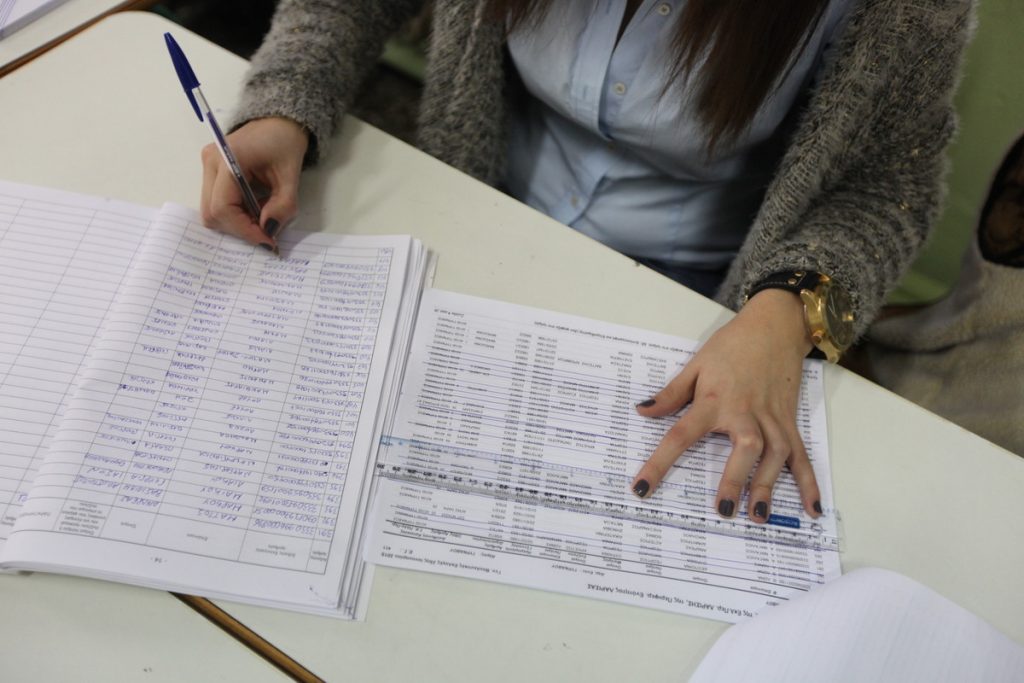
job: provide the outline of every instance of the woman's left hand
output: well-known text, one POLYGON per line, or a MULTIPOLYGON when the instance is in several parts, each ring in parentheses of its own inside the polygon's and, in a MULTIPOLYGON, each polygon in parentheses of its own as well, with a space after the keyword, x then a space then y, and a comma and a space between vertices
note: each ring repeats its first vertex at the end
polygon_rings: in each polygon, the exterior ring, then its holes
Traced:
POLYGON ((793 293, 770 288, 752 297, 735 317, 711 336, 676 378, 650 400, 636 406, 640 415, 654 417, 673 414, 690 402, 690 409, 672 426, 634 480, 632 488, 641 498, 650 495, 683 452, 710 431, 727 435, 732 445, 717 491, 715 507, 722 517, 733 517, 744 489, 750 479, 748 514, 754 522, 764 523, 770 512, 773 487, 785 464, 789 466, 799 487, 804 508, 813 518, 821 514, 820 495, 814 473, 796 423, 796 417, 803 361, 812 346, 803 319, 802 301, 793 293))

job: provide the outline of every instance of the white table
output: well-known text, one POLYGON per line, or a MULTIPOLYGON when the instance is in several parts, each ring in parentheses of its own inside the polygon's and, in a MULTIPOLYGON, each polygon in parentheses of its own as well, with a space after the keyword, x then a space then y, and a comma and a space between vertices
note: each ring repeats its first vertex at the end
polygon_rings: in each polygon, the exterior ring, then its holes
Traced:
POLYGON ((153 4, 156 0, 67 0, 35 20, 0 40, 0 76, 14 69, 62 41, 91 23, 108 14, 122 10, 135 9, 153 4))
POLYGON ((3 607, 3 618, 0 622, 0 680, 10 683, 37 681, 144 681, 148 683, 215 682, 236 680, 283 683, 289 679, 257 655, 168 593, 59 575, 0 575, 0 603, 3 607))
MULTIPOLYGON (((387 568, 378 570, 367 622, 351 623, 241 605, 225 605, 231 613, 307 667, 327 679, 476 681, 565 680, 684 681, 726 624, 536 591, 387 568)), ((366 125, 348 119, 321 167, 306 176, 300 201, 305 225, 359 233, 414 233, 441 255, 436 286, 701 339, 730 315, 727 311, 366 125)), ((1024 482, 1023 460, 841 369, 832 367, 826 373, 834 483, 842 522, 844 569, 877 565, 907 574, 978 614, 1015 639, 1024 643, 1024 599, 1018 576, 1024 564, 1024 517, 1018 513, 1024 482)), ((198 155, 208 136, 186 105, 160 38, 170 24, 155 16, 128 13, 111 17, 0 82, 0 99, 21 102, 0 133, 0 177, 156 205, 167 199, 197 206, 200 175, 198 155), (112 45, 123 58, 110 60, 112 45)), ((175 32, 215 105, 228 110, 237 93, 245 62, 180 28, 175 32)))

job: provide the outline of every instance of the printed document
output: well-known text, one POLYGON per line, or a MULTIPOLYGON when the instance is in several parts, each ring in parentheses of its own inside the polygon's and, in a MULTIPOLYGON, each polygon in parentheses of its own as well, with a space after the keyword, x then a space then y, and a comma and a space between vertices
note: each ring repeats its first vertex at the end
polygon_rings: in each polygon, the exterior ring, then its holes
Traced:
POLYGON ((836 522, 832 501, 820 362, 807 362, 799 408, 799 426, 821 489, 825 514, 815 521, 803 512, 793 476, 784 471, 775 489, 771 523, 758 526, 745 517, 745 500, 736 519, 722 519, 712 510, 715 492, 730 445, 725 437, 710 434, 688 451, 649 499, 640 500, 628 490, 633 477, 676 417, 641 418, 633 406, 652 395, 680 370, 694 352, 695 342, 631 328, 429 289, 424 294, 396 417, 379 452, 374 528, 366 558, 378 563, 527 586, 730 621, 742 620, 768 606, 782 603, 840 575, 836 522))

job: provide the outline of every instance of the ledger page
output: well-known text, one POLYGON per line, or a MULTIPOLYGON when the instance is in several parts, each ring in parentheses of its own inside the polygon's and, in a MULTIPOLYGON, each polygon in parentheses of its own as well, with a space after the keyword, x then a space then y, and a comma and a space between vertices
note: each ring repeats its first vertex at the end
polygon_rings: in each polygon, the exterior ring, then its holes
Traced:
POLYGON ((826 513, 816 521, 804 513, 793 477, 785 471, 776 486, 770 523, 759 526, 746 518, 744 499, 737 519, 725 520, 713 512, 715 492, 730 445, 725 437, 713 434, 702 439, 679 460, 651 498, 640 500, 628 490, 633 477, 678 415, 654 420, 637 416, 634 405, 657 392, 692 356, 696 343, 666 335, 430 289, 424 295, 396 419, 384 439, 377 466, 380 480, 375 506, 375 527, 366 558, 377 563, 522 585, 730 621, 743 620, 767 606, 783 602, 840 575, 836 520, 832 502, 821 363, 806 362, 797 423, 810 454, 826 513))
POLYGON ((137 251, 158 211, 154 209, 108 199, 0 181, 0 390, 0 550, 13 527, 93 343, 125 279, 137 251))
POLYGON ((235 599, 326 609, 336 607, 362 498, 363 479, 376 443, 373 436, 412 243, 409 237, 358 237, 290 231, 283 236, 281 258, 202 227, 193 211, 171 205, 163 209, 102 332, 5 550, 4 566, 62 571, 235 599))

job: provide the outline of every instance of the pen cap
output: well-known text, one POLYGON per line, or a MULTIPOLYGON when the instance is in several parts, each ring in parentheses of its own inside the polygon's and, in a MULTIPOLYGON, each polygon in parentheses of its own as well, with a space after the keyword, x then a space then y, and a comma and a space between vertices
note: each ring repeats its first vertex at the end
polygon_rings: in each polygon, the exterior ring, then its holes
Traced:
POLYGON ((200 121, 204 121, 201 110, 193 92, 200 84, 192 68, 180 47, 169 32, 164 32, 165 42, 177 75, 194 110, 200 121))

